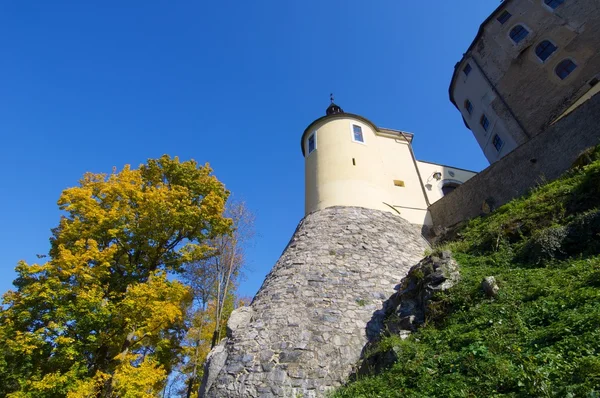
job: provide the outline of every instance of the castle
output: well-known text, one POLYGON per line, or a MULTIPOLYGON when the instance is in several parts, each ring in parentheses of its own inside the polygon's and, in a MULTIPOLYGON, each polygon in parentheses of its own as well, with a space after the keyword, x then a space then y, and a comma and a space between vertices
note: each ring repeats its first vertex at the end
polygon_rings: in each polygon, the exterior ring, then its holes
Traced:
POLYGON ((506 0, 484 21, 472 43, 455 67, 449 89, 450 100, 460 111, 465 124, 471 131, 490 163, 494 163, 518 147, 544 131, 557 120, 599 92, 600 66, 600 4, 597 0, 506 0))
POLYGON ((599 3, 595 0, 506 0, 483 24, 476 39, 455 69, 449 93, 492 165, 480 173, 417 160, 412 150, 413 133, 379 127, 361 115, 346 113, 332 101, 324 116, 311 123, 301 135, 301 148, 305 161, 305 216, 250 306, 233 311, 227 326, 227 338, 212 350, 207 360, 200 396, 214 397, 320 397, 347 381, 366 343, 380 334, 383 324, 382 304, 395 292, 394 287, 423 256, 429 238, 465 220, 494 209, 546 179, 556 178, 567 169, 584 149, 600 143, 600 96, 594 78, 600 70, 599 3), (567 58, 576 66, 562 65, 567 58))

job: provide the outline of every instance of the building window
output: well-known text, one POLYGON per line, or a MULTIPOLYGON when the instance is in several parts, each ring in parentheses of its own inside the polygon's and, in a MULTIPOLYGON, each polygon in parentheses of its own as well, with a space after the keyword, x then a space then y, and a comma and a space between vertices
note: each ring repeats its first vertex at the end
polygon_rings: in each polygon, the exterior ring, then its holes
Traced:
POLYGON ((364 139, 362 129, 360 126, 356 125, 352 125, 353 139, 353 141, 358 142, 364 143, 364 139))
POLYGON ((535 50, 535 52, 539 59, 543 62, 547 60, 557 49, 557 47, 551 42, 547 40, 545 40, 538 44, 535 50))
POLYGON ((473 110, 473 106, 469 99, 465 100, 465 108, 469 114, 472 114, 473 110))
POLYGON ((494 146, 498 152, 500 151, 503 145, 503 142, 501 138, 496 134, 495 134, 493 138, 492 142, 494 146))
POLYGON ((521 25, 517 25, 510 31, 509 35, 512 40, 517 44, 523 40, 529 33, 529 32, 526 28, 521 25))
POLYGON ((316 132, 313 132, 308 138, 308 154, 312 153, 316 148, 316 132))
POLYGON ((510 18, 512 15, 506 10, 505 10, 498 16, 497 21, 500 22, 502 24, 506 23, 510 18))
POLYGON ((467 76, 469 75, 472 69, 471 65, 468 62, 463 69, 464 74, 467 76))
POLYGON ((554 10, 555 9, 563 3, 564 3, 564 0, 544 0, 544 3, 548 6, 554 10))
POLYGON ((569 59, 565 59, 559 63, 555 69, 555 72, 558 77, 562 80, 563 80, 569 76, 577 67, 577 66, 573 61, 569 59))
POLYGON ((481 120, 480 118, 480 123, 482 127, 483 127, 485 131, 488 131, 490 124, 489 119, 485 116, 487 115, 482 115, 481 120))
POLYGON ((447 183, 443 185, 441 189, 444 196, 445 196, 454 191, 459 185, 460 184, 454 183, 447 183))

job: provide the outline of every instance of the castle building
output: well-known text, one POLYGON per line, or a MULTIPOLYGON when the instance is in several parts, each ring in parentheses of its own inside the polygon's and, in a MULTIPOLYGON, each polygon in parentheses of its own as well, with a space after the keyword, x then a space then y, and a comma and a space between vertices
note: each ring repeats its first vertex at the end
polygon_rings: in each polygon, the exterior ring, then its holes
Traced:
POLYGON ((416 160, 411 145, 414 135, 402 131, 380 128, 364 117, 344 112, 333 100, 325 115, 311 123, 302 134, 301 145, 306 167, 306 212, 281 256, 265 279, 249 307, 236 308, 227 322, 227 337, 214 348, 207 358, 200 395, 207 398, 228 397, 284 398, 299 397, 313 398, 324 397, 348 380, 367 342, 379 336, 383 329, 383 305, 410 268, 419 262, 429 245, 423 235, 423 226, 432 224, 428 206, 473 176, 474 172, 416 160))
POLYGON ((416 160, 412 147, 413 133, 377 127, 373 122, 361 116, 345 112, 332 101, 324 116, 311 123, 305 130, 301 139, 301 147, 305 162, 305 214, 335 206, 354 206, 385 211, 398 214, 413 224, 432 225, 427 207, 476 174, 472 171, 416 160))
POLYGON ((546 129, 550 125, 600 91, 598 83, 600 76, 600 2, 596 0, 505 0, 481 25, 475 38, 460 61, 456 64, 449 90, 450 99, 461 113, 466 126, 471 130, 488 160, 493 163, 546 129))

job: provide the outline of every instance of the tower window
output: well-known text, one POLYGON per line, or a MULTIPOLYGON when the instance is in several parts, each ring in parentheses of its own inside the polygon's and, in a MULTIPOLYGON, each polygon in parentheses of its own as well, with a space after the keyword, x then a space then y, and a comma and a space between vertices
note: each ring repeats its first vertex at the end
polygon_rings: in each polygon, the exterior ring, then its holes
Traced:
POLYGON ((364 143, 364 139, 362 130, 361 126, 356 125, 352 125, 353 139, 353 141, 358 142, 364 143))
POLYGON ((544 0, 544 3, 548 6, 554 10, 555 9, 559 6, 564 3, 565 0, 544 0))
POLYGON ((492 142, 494 146, 498 152, 500 151, 503 145, 503 142, 501 138, 496 134, 495 134, 492 140, 492 142))
POLYGON ((555 69, 555 72, 558 77, 562 80, 563 80, 569 76, 577 67, 577 66, 573 61, 569 59, 565 59, 559 63, 555 69))
POLYGON ((482 127, 483 127, 485 131, 488 131, 490 124, 489 120, 486 116, 485 114, 481 116, 480 123, 482 127))
POLYGON ((547 60, 557 49, 557 47, 551 42, 547 40, 545 40, 538 44, 535 50, 535 52, 539 59, 543 62, 547 60))
POLYGON ((500 22, 502 24, 506 23, 510 18, 512 15, 506 10, 505 10, 498 16, 497 21, 500 22))
POLYGON ((313 132, 308 138, 308 154, 312 153, 316 148, 316 132, 313 132))
POLYGON ((510 31, 509 35, 512 40, 517 44, 523 40, 529 33, 529 32, 526 28, 521 25, 517 25, 510 31))
POLYGON ((467 76, 469 75, 472 69, 471 65, 468 62, 463 69, 464 74, 467 76))
POLYGON ((473 110, 473 106, 469 99, 465 100, 465 108, 469 114, 472 114, 473 110))

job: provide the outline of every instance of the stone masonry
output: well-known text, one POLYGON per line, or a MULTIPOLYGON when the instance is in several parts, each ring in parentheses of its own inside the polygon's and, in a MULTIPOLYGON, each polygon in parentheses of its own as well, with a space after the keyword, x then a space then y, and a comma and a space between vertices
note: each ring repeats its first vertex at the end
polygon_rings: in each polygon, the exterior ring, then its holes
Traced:
POLYGON ((235 310, 228 323, 227 337, 211 352, 206 366, 201 396, 210 397, 319 397, 345 382, 356 364, 367 341, 380 333, 383 319, 382 303, 392 295, 397 284, 422 257, 428 245, 420 234, 420 228, 391 213, 355 207, 332 207, 308 215, 300 223, 286 249, 266 279, 250 306, 235 310))

